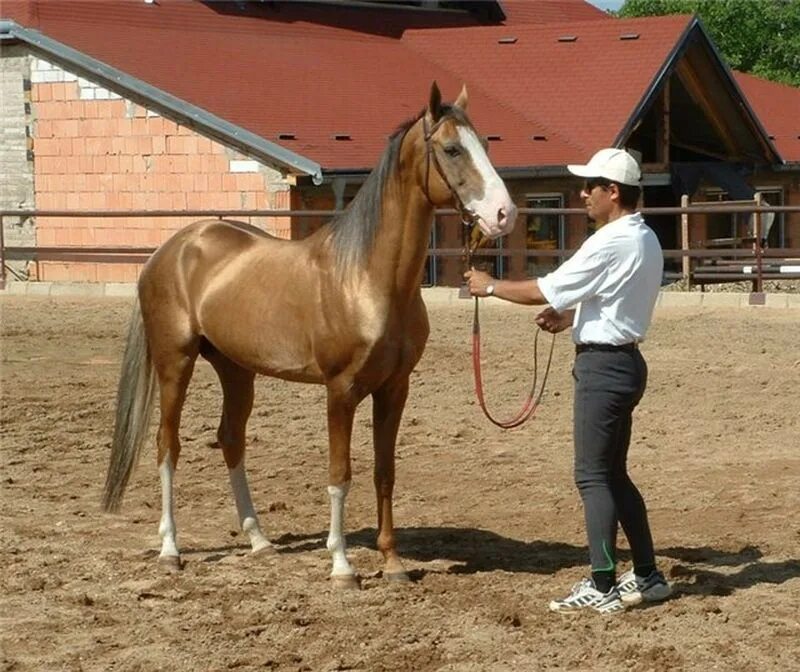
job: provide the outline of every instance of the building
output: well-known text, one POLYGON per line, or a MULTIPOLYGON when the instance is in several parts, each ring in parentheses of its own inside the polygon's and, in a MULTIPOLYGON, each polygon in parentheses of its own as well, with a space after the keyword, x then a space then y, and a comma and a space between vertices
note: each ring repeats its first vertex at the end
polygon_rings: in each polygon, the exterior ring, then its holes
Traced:
MULTIPOLYGON (((503 2, 202 2, 198 0, 124 0, 82 1, 5 0, 0 7, 3 147, 0 207, 46 210, 329 209, 345 207, 376 161, 394 127, 421 110, 433 79, 449 97, 468 84, 471 117, 490 142, 490 154, 520 207, 580 207, 580 182, 566 172, 565 164, 585 161, 600 146, 623 146, 641 155, 645 174, 644 206, 678 205, 683 192, 698 200, 750 198, 757 189, 773 204, 800 205, 800 90, 729 71, 698 19, 688 16, 617 20, 581 0, 510 0, 503 2)), ((155 246, 191 219, 42 217, 18 221, 4 220, 6 245, 70 246, 155 246)), ((529 214, 502 244, 508 251, 573 248, 588 234, 585 218, 529 214)), ((131 281, 137 276, 140 263, 46 262, 17 267, 18 275, 48 280, 131 281)), ((558 260, 500 253, 495 259, 495 273, 514 277, 544 272, 558 260)), ((322 223, 324 217, 264 217, 252 221, 279 236, 300 238, 322 223)), ((730 215, 712 215, 693 221, 693 240, 729 235, 747 225, 730 215)), ((800 247, 800 222, 794 214, 779 216, 769 232, 772 246, 800 247)), ((436 223, 433 243, 446 249, 463 246, 463 228, 445 218, 436 223)), ((457 285, 461 261, 453 256, 430 266, 430 281, 457 285)), ((665 248, 679 247, 677 217, 652 220, 665 248)))

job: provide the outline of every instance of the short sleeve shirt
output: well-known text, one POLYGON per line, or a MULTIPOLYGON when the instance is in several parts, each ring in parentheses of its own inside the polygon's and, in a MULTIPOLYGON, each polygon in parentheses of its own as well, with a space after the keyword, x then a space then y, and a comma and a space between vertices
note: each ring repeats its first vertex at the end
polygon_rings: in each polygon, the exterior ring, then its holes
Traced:
POLYGON ((608 223, 587 239, 572 257, 548 275, 538 280, 540 290, 551 306, 559 312, 576 307, 573 329, 573 341, 578 344, 596 343, 616 345, 643 341, 651 321, 663 274, 663 256, 661 247, 655 234, 645 223, 640 213, 633 213, 608 223))

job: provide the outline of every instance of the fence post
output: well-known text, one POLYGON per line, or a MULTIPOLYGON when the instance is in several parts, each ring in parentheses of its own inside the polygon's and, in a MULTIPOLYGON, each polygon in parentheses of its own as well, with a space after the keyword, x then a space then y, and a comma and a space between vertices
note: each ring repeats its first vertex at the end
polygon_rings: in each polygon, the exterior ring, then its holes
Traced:
MULTIPOLYGON (((756 268, 757 274, 755 291, 760 294, 763 292, 762 259, 762 249, 761 245, 762 231, 762 214, 760 211, 756 213, 755 224, 755 244, 756 268)), ((756 206, 760 207, 762 204, 762 195, 758 191, 754 196, 756 206)))
MULTIPOLYGON (((686 253, 689 249, 689 217, 688 212, 681 212, 681 249, 685 252, 682 256, 682 275, 687 284, 687 289, 691 289, 692 284, 691 280, 690 257, 686 253)), ((687 208, 689 204, 689 196, 684 193, 681 197, 681 208, 687 208)))
POLYGON ((4 290, 6 287, 5 252, 4 241, 4 220, 2 215, 0 215, 0 290, 4 290))

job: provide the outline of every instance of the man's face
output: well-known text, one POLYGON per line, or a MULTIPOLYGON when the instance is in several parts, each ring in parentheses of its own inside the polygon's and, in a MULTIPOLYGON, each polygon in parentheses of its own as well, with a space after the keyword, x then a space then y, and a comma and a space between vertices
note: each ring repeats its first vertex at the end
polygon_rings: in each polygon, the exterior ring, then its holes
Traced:
POLYGON ((602 225, 609 221, 611 213, 618 198, 618 189, 617 185, 602 179, 588 179, 585 185, 581 192, 581 196, 584 200, 589 218, 598 224, 602 225))

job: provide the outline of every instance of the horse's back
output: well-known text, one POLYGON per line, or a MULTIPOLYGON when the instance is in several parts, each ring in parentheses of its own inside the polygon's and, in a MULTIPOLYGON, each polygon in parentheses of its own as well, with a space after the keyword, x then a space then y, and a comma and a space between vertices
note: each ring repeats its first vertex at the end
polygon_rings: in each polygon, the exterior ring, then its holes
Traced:
POLYGON ((220 266, 228 266, 257 246, 271 246, 280 247, 282 243, 290 242, 277 238, 250 224, 241 221, 212 219, 198 221, 188 225, 177 232, 157 249, 144 268, 140 280, 140 289, 149 282, 163 282, 169 277, 175 277, 179 280, 191 281, 190 276, 201 274, 216 273, 220 266))

